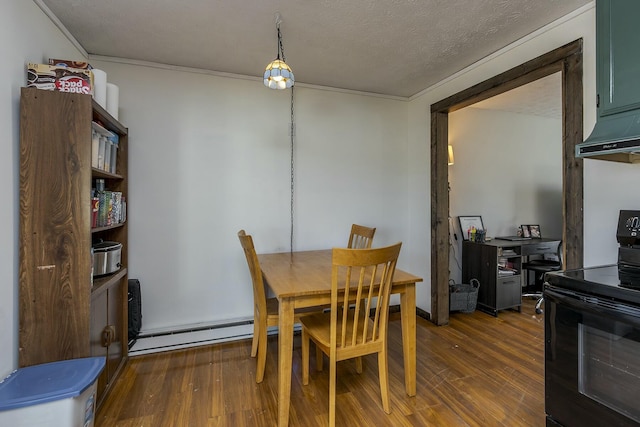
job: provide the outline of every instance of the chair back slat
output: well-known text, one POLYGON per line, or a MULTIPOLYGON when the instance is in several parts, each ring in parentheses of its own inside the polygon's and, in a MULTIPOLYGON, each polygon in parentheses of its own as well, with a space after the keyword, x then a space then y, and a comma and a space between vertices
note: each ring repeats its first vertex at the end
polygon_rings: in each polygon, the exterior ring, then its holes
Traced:
MULTIPOLYGON (((342 301, 338 302, 338 294, 335 295, 336 303, 334 307, 333 300, 334 302, 333 283, 337 282, 339 275, 339 271, 334 266, 332 269, 332 284, 331 307, 331 319, 332 326, 338 322, 338 315, 340 318, 340 332, 341 340, 339 344, 341 346, 345 346, 347 335, 347 330, 346 330, 349 311, 348 309, 350 298, 349 292, 344 292, 342 301)), ((351 268, 347 268, 344 273, 345 277, 345 282, 351 282, 351 268)))
POLYGON ((254 300, 254 304, 261 316, 266 316, 267 312, 265 287, 263 278, 257 255, 251 235, 247 235, 243 229, 238 232, 238 237, 242 246, 250 272, 252 280, 254 300))
POLYGON ((401 243, 389 247, 373 249, 355 249, 333 248, 333 255, 331 307, 332 313, 331 338, 332 346, 344 348, 351 346, 361 345, 385 339, 390 290, 401 243), (340 330, 340 342, 336 340, 340 330))
POLYGON ((351 232, 348 243, 348 248, 357 249, 366 249, 371 248, 374 235, 375 235, 376 228, 368 227, 356 224, 352 224, 351 232))
MULTIPOLYGON (((376 304, 374 315, 372 337, 378 337, 380 324, 381 318, 380 320, 381 310, 388 311, 388 300, 386 303, 386 308, 384 308, 385 302, 376 304)), ((390 281, 388 285, 384 288, 379 286, 375 301, 379 301, 385 298, 385 293, 389 295, 391 283, 390 281)), ((384 265, 384 270, 381 274, 384 276, 388 275, 386 270, 390 267, 388 265, 384 265)), ((373 300, 373 295, 371 295, 369 300, 373 300)), ((371 293, 373 293, 373 287, 371 287, 371 293)))

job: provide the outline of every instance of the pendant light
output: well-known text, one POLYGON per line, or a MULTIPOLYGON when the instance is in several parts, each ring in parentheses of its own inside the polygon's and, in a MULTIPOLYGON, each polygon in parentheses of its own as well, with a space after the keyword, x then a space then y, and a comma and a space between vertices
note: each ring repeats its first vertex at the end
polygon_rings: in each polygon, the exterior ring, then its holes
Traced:
POLYGON ((278 42, 277 51, 277 57, 270 63, 267 66, 264 73, 264 83, 268 88, 281 90, 291 88, 294 84, 294 75, 290 67, 286 64, 282 42, 282 38, 280 29, 280 25, 282 21, 279 13, 276 13, 276 22, 278 42))

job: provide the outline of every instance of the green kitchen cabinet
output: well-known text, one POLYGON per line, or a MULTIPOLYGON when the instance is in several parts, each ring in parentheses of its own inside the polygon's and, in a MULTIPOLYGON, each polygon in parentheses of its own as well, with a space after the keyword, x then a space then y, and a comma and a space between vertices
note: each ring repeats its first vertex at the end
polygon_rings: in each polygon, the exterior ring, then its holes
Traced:
POLYGON ((640 0, 596 0, 596 34, 598 110, 598 119, 632 110, 640 109, 640 0))

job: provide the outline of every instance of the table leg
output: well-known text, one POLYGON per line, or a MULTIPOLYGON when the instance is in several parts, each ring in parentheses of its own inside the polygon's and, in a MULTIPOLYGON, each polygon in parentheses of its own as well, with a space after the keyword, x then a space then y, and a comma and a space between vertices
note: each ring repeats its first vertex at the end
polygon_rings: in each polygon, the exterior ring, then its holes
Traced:
POLYGON ((288 426, 290 401, 293 346, 294 303, 290 300, 285 298, 279 301, 279 320, 278 345, 278 426, 284 427, 288 426))
POLYGON ((416 396, 416 306, 415 283, 406 285, 405 291, 401 293, 400 299, 401 305, 401 318, 402 328, 403 350, 405 377, 405 385, 407 396, 416 396))

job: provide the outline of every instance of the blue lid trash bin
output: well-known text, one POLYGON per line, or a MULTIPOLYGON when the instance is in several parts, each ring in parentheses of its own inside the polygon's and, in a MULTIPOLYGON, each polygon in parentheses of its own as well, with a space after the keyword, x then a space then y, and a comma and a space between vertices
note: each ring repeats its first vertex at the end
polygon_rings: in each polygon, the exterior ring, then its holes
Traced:
POLYGON ((15 371, 0 382, 0 426, 31 427, 35 426, 76 427, 93 427, 95 415, 97 379, 105 365, 105 357, 89 357, 55 362, 21 368, 15 371))

